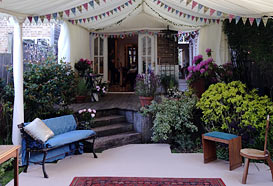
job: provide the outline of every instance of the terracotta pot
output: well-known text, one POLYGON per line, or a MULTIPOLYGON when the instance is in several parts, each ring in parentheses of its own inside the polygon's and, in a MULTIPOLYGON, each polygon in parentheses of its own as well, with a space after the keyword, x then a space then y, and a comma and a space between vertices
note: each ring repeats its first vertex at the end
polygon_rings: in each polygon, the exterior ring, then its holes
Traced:
POLYGON ((200 79, 196 81, 195 81, 189 85, 191 86, 191 87, 194 91, 198 98, 201 98, 202 95, 205 91, 205 81, 204 79, 200 79))
POLYGON ((84 102, 86 98, 86 96, 76 96, 76 102, 79 103, 84 103, 84 102))
POLYGON ((150 105, 151 103, 154 98, 152 97, 147 97, 139 96, 140 102, 142 107, 147 106, 145 105, 150 105))

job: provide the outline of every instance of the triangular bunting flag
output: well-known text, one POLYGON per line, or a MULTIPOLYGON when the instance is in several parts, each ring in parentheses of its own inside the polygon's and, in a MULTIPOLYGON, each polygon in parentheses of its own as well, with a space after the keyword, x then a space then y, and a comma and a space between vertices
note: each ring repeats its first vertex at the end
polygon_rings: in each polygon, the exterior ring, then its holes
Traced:
POLYGON ((212 9, 210 9, 210 16, 212 16, 216 10, 212 9))
POLYGON ((192 22, 194 20, 195 16, 192 16, 192 22))
POLYGON ((43 24, 45 17, 45 16, 40 16, 40 19, 43 24))
POLYGON ((76 15, 76 8, 74 7, 75 8, 71 8, 72 13, 75 15, 76 15))
POLYGON ((233 17, 234 19, 234 15, 230 14, 229 17, 229 21, 231 24, 233 17))
POLYGON ((31 24, 32 22, 32 16, 29 16, 28 19, 31 24))
POLYGON ((123 3, 121 6, 124 10, 125 6, 123 3))
POLYGON ((83 4, 83 6, 86 10, 87 12, 88 10, 88 3, 84 3, 86 4, 83 4))
POLYGON ((70 15, 70 10, 65 10, 65 14, 67 15, 68 18, 70 15))
POLYGON ((161 2, 160 7, 164 6, 164 3, 161 2))
POLYGON ((94 8, 94 2, 95 1, 91 0, 89 3, 90 6, 94 8))
POLYGON ((187 15, 188 20, 191 16, 192 15, 187 15))
POLYGON ((158 0, 157 3, 158 4, 160 4, 160 0, 158 0))
POLYGON ((90 18, 87 18, 87 21, 90 22, 90 18))
POLYGON ((113 14, 113 10, 110 10, 110 13, 113 14))
POLYGON ((75 23, 78 24, 78 20, 75 20, 75 23))
POLYGON ((128 1, 127 3, 126 1, 125 6, 129 6, 128 1))
POLYGON ((220 16, 218 17, 222 16, 222 12, 221 11, 217 11, 217 16, 220 16))
POLYGON ((104 18, 106 15, 106 13, 101 14, 103 15, 104 18))
POLYGON ((54 13, 52 14, 54 19, 57 20, 57 13, 54 13))
POLYGON ((96 21, 98 18, 98 16, 95 16, 96 21))
POLYGON ((74 24, 76 22, 73 20, 71 20, 71 23, 74 24))
POLYGON ((204 18, 204 22, 207 23, 207 18, 204 18))
POLYGON ((265 27, 266 27, 268 21, 268 17, 263 17, 262 19, 265 27))
POLYGON ((187 0, 186 2, 186 6, 187 6, 193 1, 191 0, 187 0))
POLYGON ((200 18, 200 21, 203 22, 204 18, 200 18))
POLYGON ((204 6, 204 14, 206 14, 206 12, 210 9, 208 7, 204 6))
POLYGON ((179 13, 178 9, 177 11, 176 9, 176 15, 179 13))
POLYGON ((94 19, 93 15, 91 18, 91 21, 95 20, 94 19))
POLYGON ((252 26, 255 19, 256 18, 249 18, 250 25, 252 26))
POLYGON ((199 4, 198 5, 198 13, 203 7, 203 5, 199 4))
POLYGON ((168 11, 172 10, 171 9, 171 7, 168 7, 168 11))
POLYGON ((132 0, 127 1, 130 2, 128 3, 132 5, 132 0))
POLYGON ((34 16, 34 20, 37 25, 38 22, 39 17, 38 16, 34 16))
POLYGON ((187 15, 188 14, 183 14, 184 19, 187 15))
POLYGON ((82 13, 82 6, 77 6, 78 11, 81 13, 82 13))
POLYGON ((174 7, 173 9, 172 7, 172 13, 175 11, 174 7))
POLYGON ((51 14, 47 14, 49 15, 46 15, 46 17, 49 23, 51 19, 51 14))
POLYGON ((224 13, 222 15, 223 18, 227 18, 228 16, 228 14, 224 13))
POLYGON ((82 19, 79 19, 79 22, 82 23, 82 19))
POLYGON ((83 18, 83 22, 85 23, 86 22, 86 18, 83 18))
POLYGON ((256 23, 258 28, 259 27, 261 20, 261 18, 256 18, 256 23))
POLYGON ((211 24, 211 19, 208 19, 209 24, 211 24))
POLYGON ((114 8, 114 11, 117 12, 117 8, 114 8))
POLYGON ((236 16, 235 18, 235 22, 237 25, 240 20, 242 18, 240 16, 236 16))
POLYGON ((119 11, 121 11, 121 7, 119 6, 117 7, 119 11))
POLYGON ((105 4, 106 2, 106 0, 102 0, 104 1, 105 4))
POLYGON ((63 19, 63 12, 58 12, 58 13, 61 19, 62 17, 63 19))
POLYGON ((180 16, 184 13, 183 12, 179 12, 179 16, 182 17, 180 16))
POLYGON ((100 5, 100 0, 93 0, 99 5, 100 5))
POLYGON ((165 4, 164 9, 165 7, 165 9, 169 7, 165 4))
POLYGON ((199 20, 199 17, 197 17, 195 18, 196 22, 199 20))
POLYGON ((105 13, 109 16, 110 14, 109 10, 108 12, 105 13))
POLYGON ((215 23, 217 21, 214 19, 212 19, 212 22, 215 23))
POLYGON ((198 3, 194 1, 192 3, 192 9, 194 9, 197 5, 198 3))
POLYGON ((219 19, 216 20, 218 25, 220 23, 220 19, 219 19))
POLYGON ((102 19, 102 15, 100 13, 99 18, 102 19))
POLYGON ((242 17, 243 24, 245 25, 247 20, 247 18, 246 17, 242 17))

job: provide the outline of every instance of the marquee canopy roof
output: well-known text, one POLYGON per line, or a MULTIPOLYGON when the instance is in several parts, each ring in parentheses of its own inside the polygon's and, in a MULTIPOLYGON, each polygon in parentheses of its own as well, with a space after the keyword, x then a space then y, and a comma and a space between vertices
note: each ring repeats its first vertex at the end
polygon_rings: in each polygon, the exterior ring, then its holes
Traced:
POLYGON ((120 31, 147 29, 161 29, 166 28, 168 24, 172 30, 195 30, 207 24, 220 21, 227 18, 246 21, 248 19, 252 24, 256 18, 256 22, 260 21, 263 16, 269 17, 273 16, 273 0, 183 0, 45 0, 3 0, 0 3, 0 12, 18 16, 30 17, 25 22, 34 22, 38 23, 42 22, 46 23, 55 19, 59 19, 68 20, 85 28, 91 31, 115 32, 120 31))

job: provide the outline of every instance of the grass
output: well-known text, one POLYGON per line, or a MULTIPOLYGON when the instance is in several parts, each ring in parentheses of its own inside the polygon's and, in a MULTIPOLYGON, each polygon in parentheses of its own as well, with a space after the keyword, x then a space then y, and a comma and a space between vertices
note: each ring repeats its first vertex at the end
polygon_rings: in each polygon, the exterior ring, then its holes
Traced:
MULTIPOLYGON (((12 163, 13 159, 10 159, 10 160, 0 165, 0 186, 4 186, 8 183, 14 178, 14 174, 13 165, 12 163)), ((19 168, 19 172, 20 174, 23 170, 23 168, 19 168)))

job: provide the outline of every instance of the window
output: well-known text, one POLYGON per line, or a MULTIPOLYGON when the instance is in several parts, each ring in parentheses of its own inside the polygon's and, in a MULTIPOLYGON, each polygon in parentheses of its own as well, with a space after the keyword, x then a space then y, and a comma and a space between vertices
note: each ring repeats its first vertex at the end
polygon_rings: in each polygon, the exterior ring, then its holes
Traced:
POLYGON ((104 42, 103 38, 98 37, 94 39, 94 58, 93 69, 94 73, 101 74, 103 74, 103 71, 104 67, 103 66, 104 58, 103 54, 104 42))

